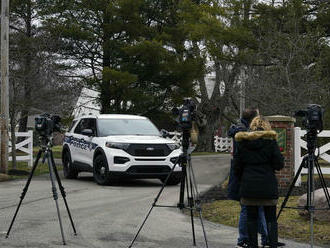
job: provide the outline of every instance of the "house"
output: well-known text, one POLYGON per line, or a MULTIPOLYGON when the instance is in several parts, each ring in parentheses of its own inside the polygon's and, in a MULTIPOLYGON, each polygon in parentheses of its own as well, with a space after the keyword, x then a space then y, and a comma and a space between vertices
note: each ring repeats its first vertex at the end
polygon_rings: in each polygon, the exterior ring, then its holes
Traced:
POLYGON ((72 115, 76 118, 77 118, 84 115, 88 115, 90 114, 97 115, 99 114, 101 109, 98 99, 100 93, 97 91, 91 89, 85 88, 83 88, 74 108, 72 115))

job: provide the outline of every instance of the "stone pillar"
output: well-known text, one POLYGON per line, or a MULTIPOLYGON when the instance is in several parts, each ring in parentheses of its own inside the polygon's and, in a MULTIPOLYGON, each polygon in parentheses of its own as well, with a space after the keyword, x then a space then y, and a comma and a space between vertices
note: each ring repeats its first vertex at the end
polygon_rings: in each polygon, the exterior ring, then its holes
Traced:
POLYGON ((267 120, 271 123, 272 128, 278 133, 278 143, 283 156, 284 156, 285 162, 284 168, 279 172, 277 172, 277 176, 279 184, 279 189, 287 189, 290 185, 294 177, 295 172, 294 163, 294 128, 295 118, 287 116, 276 115, 274 116, 266 116, 267 120))

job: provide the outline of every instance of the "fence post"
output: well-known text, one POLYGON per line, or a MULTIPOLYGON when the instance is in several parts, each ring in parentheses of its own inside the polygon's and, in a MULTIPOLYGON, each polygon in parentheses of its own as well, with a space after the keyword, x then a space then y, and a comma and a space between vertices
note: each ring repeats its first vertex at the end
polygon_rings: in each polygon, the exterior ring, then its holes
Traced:
MULTIPOLYGON (((25 132, 15 132, 16 137, 23 137, 25 138, 22 142, 18 143, 16 143, 16 150, 20 150, 28 154, 26 155, 20 156, 16 156, 16 160, 18 161, 22 161, 27 162, 29 167, 32 167, 33 165, 33 131, 29 130, 31 131, 25 132)), ((11 142, 10 144, 9 142, 9 152, 12 152, 11 142)), ((12 155, 7 159, 10 161, 12 161, 12 155)))
POLYGON ((29 154, 30 158, 28 162, 28 166, 31 167, 33 166, 33 132, 34 131, 30 130, 29 129, 28 134, 30 142, 29 141, 28 146, 29 154))
MULTIPOLYGON (((295 176, 297 172, 302 161, 301 154, 301 138, 300 140, 301 134, 301 128, 299 127, 295 127, 294 130, 294 166, 295 176)), ((301 174, 300 174, 296 182, 295 186, 300 186, 301 184, 301 174)))

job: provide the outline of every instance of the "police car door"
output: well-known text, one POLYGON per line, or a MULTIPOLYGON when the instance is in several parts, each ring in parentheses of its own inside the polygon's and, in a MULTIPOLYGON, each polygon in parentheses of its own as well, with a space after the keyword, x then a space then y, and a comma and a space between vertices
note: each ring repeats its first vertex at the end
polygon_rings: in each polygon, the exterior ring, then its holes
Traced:
POLYGON ((93 158, 94 152, 97 146, 97 144, 93 142, 95 138, 97 135, 96 122, 96 118, 87 118, 85 119, 84 120, 84 125, 82 130, 81 131, 81 136, 82 134, 81 140, 83 143, 83 149, 81 149, 81 162, 82 162, 91 166, 92 168, 93 162, 93 158))
POLYGON ((95 122, 95 118, 82 118, 75 129, 74 134, 74 141, 75 139, 74 146, 75 146, 74 153, 74 162, 78 162, 78 166, 82 166, 84 171, 92 168, 92 163, 91 163, 93 155, 94 149, 95 151, 96 146, 93 142, 92 144, 92 139, 94 138, 96 133, 95 128, 92 127, 93 125, 96 126, 96 124, 92 124, 95 122))
POLYGON ((81 163, 83 162, 83 158, 82 158, 85 147, 84 136, 82 135, 82 131, 86 125, 86 119, 84 118, 85 119, 81 119, 74 130, 74 133, 72 139, 72 149, 71 147, 72 153, 72 160, 75 162, 81 163))

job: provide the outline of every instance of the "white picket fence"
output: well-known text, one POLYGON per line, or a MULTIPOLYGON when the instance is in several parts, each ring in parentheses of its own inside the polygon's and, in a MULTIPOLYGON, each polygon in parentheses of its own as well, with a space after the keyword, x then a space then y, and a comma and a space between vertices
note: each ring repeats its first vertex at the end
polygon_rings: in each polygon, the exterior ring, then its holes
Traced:
POLYGON ((228 138, 226 138, 215 136, 214 139, 214 143, 215 151, 218 152, 231 152, 232 150, 233 143, 232 138, 226 137, 228 138))
MULTIPOLYGON (((33 131, 30 131, 26 132, 17 132, 15 133, 16 139, 19 137, 23 137, 27 138, 25 139, 19 143, 16 144, 16 151, 21 151, 25 153, 25 154, 20 156, 16 156, 16 160, 19 161, 23 161, 28 163, 28 166, 32 167, 33 163, 33 131)), ((13 152, 12 151, 11 142, 9 142, 9 153, 13 152)), ((12 161, 12 156, 9 156, 9 161, 12 161)))
MULTIPOLYGON (((299 127, 295 127, 294 132, 294 147, 295 169, 295 176, 296 174, 302 161, 303 157, 301 154, 301 148, 305 149, 307 152, 307 142, 302 139, 302 137, 306 134, 306 130, 301 130, 301 128, 299 127)), ((319 152, 321 158, 326 161, 330 163, 330 155, 327 153, 330 149, 330 142, 320 147, 318 151, 318 148, 315 153, 317 155, 319 152)), ((296 185, 297 186, 301 185, 301 174, 308 174, 308 172, 307 168, 303 168, 302 171, 297 180, 296 185)), ((325 130, 318 134, 318 137, 329 137, 330 139, 330 130, 325 130)), ((330 168, 322 167, 321 166, 321 170, 323 175, 330 174, 330 168)), ((315 168, 314 172, 317 176, 317 171, 315 168)))
POLYGON ((178 144, 181 144, 182 137, 182 133, 178 132, 169 132, 170 137, 169 138, 173 140, 178 144))
MULTIPOLYGON (((214 142, 215 152, 231 152, 233 143, 232 138, 226 138, 215 136, 214 137, 214 142)), ((169 132, 170 137, 168 137, 176 142, 176 143, 181 144, 182 134, 179 132, 169 132)))

